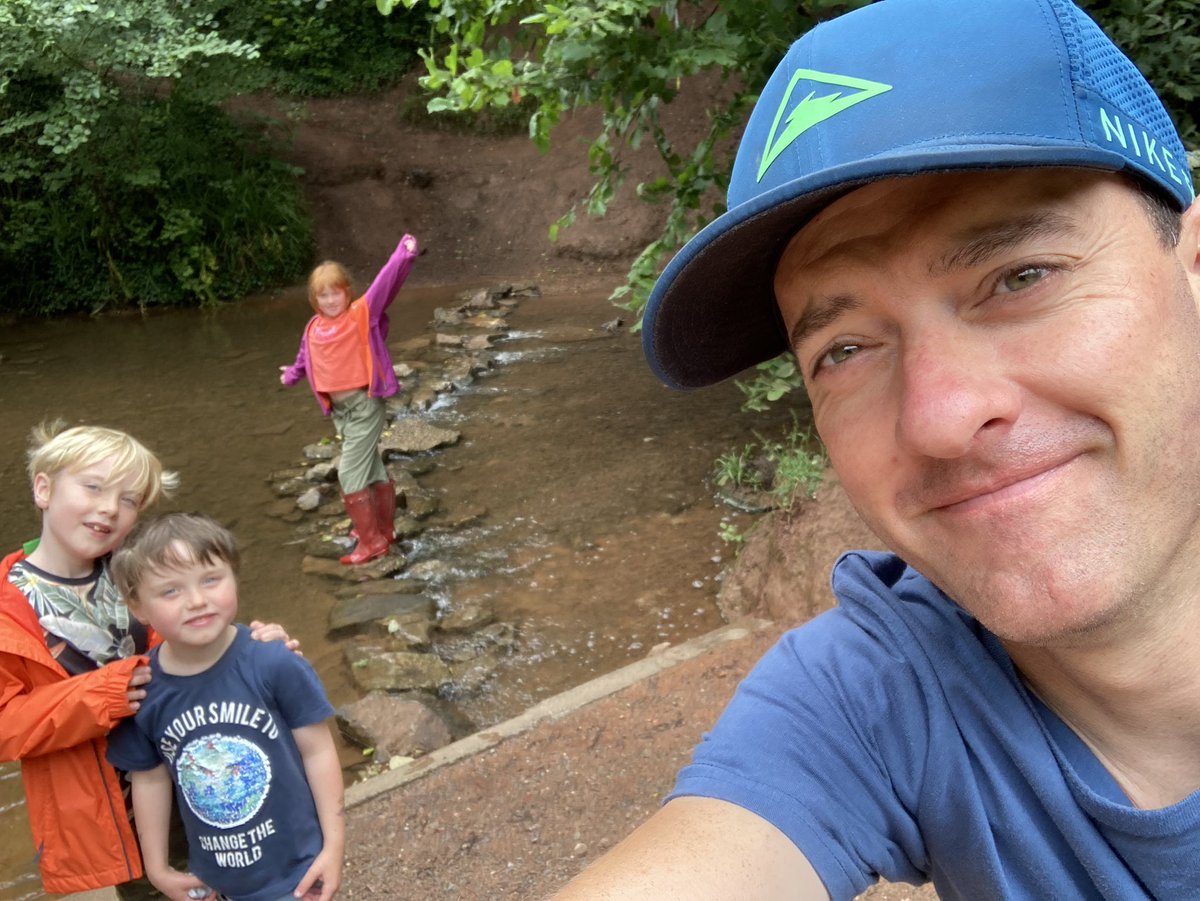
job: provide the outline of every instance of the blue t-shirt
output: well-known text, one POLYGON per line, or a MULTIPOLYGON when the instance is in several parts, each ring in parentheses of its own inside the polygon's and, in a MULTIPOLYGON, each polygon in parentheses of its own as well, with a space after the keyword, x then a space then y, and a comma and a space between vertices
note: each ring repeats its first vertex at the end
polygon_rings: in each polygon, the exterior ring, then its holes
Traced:
POLYGON ((1023 687, 1001 643, 924 578, 893 555, 855 552, 840 559, 832 576, 839 607, 786 634, 745 679, 722 716, 681 772, 672 796, 704 796, 732 802, 766 819, 788 836, 813 864, 834 901, 859 894, 880 878, 913 883, 933 881, 942 899, 1123 899, 1196 897, 1200 878, 1200 791, 1165 809, 1138 810, 1081 740, 1023 687))
POLYGON ((256 642, 242 625, 234 641, 218 662, 205 672, 191 676, 174 676, 161 671, 156 648, 151 653, 152 680, 140 710, 110 734, 107 757, 112 766, 129 771, 145 771, 164 763, 169 767, 188 841, 190 870, 209 886, 238 901, 271 901, 292 893, 324 844, 315 805, 291 730, 323 721, 333 712, 319 680, 309 663, 278 641, 256 642))

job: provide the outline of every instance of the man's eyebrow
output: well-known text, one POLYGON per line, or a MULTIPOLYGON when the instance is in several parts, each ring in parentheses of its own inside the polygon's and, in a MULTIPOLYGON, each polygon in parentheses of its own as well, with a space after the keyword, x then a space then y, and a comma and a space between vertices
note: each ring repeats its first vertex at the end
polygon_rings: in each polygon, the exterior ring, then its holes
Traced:
POLYGON ((808 306, 789 332, 790 347, 794 349, 810 334, 829 325, 843 314, 858 309, 861 305, 861 301, 848 295, 836 295, 813 301, 808 306))
POLYGON ((1041 211, 994 223, 973 227, 960 235, 953 248, 930 265, 929 270, 931 276, 944 275, 954 271, 973 267, 1024 243, 1043 237, 1064 235, 1075 231, 1078 226, 1077 220, 1064 214, 1050 211, 1041 211))

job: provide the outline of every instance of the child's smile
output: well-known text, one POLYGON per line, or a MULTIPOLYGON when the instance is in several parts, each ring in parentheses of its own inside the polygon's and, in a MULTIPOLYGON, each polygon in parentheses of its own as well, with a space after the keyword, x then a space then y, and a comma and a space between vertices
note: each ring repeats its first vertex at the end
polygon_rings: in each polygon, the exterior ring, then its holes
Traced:
POLYGON ((34 479, 34 501, 44 512, 44 527, 41 543, 36 553, 44 569, 63 577, 81 577, 91 573, 96 559, 109 553, 121 542, 136 522, 141 506, 142 494, 136 486, 137 477, 132 473, 115 482, 111 481, 113 457, 76 471, 62 471, 52 478, 40 473, 34 479))

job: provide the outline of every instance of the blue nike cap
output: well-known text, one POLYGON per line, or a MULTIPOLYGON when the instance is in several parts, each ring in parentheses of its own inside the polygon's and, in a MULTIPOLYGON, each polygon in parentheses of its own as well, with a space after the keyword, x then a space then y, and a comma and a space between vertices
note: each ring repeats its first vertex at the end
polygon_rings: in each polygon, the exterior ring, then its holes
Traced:
POLYGON ((808 220, 841 196, 871 181, 920 173, 1019 167, 1079 167, 1131 173, 1185 210, 1195 197, 1185 149, 1158 97, 1135 66, 1071 0, 880 0, 820 25, 794 43, 758 98, 737 153, 728 193, 728 210, 689 241, 660 275, 643 318, 643 348, 652 371, 669 386, 686 390, 716 383, 789 349, 773 291, 774 270, 788 241, 808 220))

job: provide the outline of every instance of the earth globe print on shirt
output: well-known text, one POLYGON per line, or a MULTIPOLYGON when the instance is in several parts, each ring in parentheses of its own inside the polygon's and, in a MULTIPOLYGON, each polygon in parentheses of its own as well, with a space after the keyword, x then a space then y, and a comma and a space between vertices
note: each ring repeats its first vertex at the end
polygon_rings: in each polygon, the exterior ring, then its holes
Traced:
POLYGON ((267 755, 255 744, 241 737, 214 733, 189 741, 178 758, 177 777, 181 792, 195 815, 208 825, 219 828, 231 828, 244 824, 256 815, 265 801, 270 788, 271 768, 267 755))

